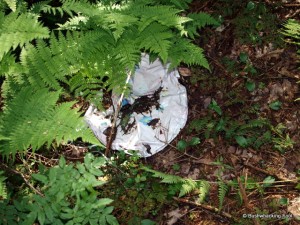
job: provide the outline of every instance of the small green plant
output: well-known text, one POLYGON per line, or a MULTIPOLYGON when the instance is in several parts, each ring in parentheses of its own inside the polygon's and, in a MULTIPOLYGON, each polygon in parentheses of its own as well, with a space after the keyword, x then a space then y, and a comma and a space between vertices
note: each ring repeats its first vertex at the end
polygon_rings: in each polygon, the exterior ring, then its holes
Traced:
POLYGON ((99 193, 97 189, 106 183, 103 178, 104 174, 101 169, 106 163, 105 158, 95 158, 92 154, 87 154, 84 159, 84 163, 71 164, 67 165, 64 158, 60 158, 59 165, 49 169, 41 167, 40 172, 32 175, 33 180, 30 181, 41 191, 31 192, 26 196, 21 196, 16 200, 5 210, 2 209, 0 213, 4 222, 0 224, 33 224, 37 222, 42 225, 45 224, 95 224, 104 225, 106 224, 115 225, 119 224, 117 220, 112 214, 113 206, 108 206, 114 201, 108 198, 99 198, 99 193), (14 218, 10 217, 18 211, 18 216, 14 218))
POLYGON ((277 110, 281 109, 282 103, 278 100, 275 101, 270 103, 269 106, 272 110, 279 111, 277 110))
POLYGON ((218 118, 213 118, 209 117, 198 119, 191 122, 188 128, 189 132, 196 132, 198 135, 203 133, 206 139, 211 137, 215 138, 219 134, 223 134, 226 139, 230 140, 234 140, 239 146, 243 147, 247 147, 252 146, 258 148, 264 144, 272 143, 272 138, 270 130, 268 121, 264 119, 247 120, 242 123, 231 119, 225 116, 218 118), (258 134, 257 129, 259 128, 260 132, 258 134))
POLYGON ((235 34, 239 39, 241 43, 246 43, 259 44, 271 42, 276 44, 280 43, 280 39, 274 39, 274 37, 278 36, 277 31, 276 22, 277 24, 277 19, 274 14, 270 13, 266 5, 262 2, 257 3, 252 1, 248 1, 244 8, 240 10, 239 14, 234 18, 233 23, 235 26, 235 34))
POLYGON ((213 110, 214 111, 219 115, 221 116, 222 114, 222 109, 221 108, 213 98, 209 106, 208 107, 208 108, 213 110))
POLYGON ((195 146, 199 144, 200 144, 200 138, 196 137, 194 137, 189 141, 182 140, 178 141, 177 146, 177 148, 178 150, 183 152, 184 151, 189 147, 195 146))
POLYGON ((166 184, 161 184, 158 179, 153 177, 151 173, 143 169, 143 165, 137 156, 126 156, 124 152, 121 152, 116 154, 113 158, 108 161, 109 163, 106 169, 105 174, 109 182, 103 186, 101 196, 111 198, 115 201, 112 204, 117 212, 122 211, 121 215, 118 215, 118 219, 121 224, 132 224, 132 225, 145 223, 153 217, 156 217, 164 206, 169 204, 173 197, 179 191, 174 186, 173 189, 169 188, 166 184))
POLYGON ((286 149, 292 149, 294 145, 294 141, 290 138, 288 133, 285 133, 286 128, 283 124, 279 123, 276 127, 271 126, 271 128, 272 132, 276 135, 273 138, 274 148, 281 152, 282 153, 284 153, 286 149))

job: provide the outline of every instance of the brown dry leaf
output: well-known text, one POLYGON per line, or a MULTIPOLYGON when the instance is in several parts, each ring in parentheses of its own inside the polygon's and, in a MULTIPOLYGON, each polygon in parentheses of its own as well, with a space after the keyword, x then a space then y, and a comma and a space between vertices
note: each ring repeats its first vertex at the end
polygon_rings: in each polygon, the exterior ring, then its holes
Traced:
POLYGON ((188 178, 195 180, 197 180, 199 177, 200 173, 200 169, 196 168, 195 168, 192 172, 188 174, 188 178))
POLYGON ((300 197, 298 197, 296 198, 291 201, 290 202, 289 206, 288 207, 288 211, 298 220, 300 220, 300 197))
POLYGON ((178 209, 173 210, 168 213, 167 212, 167 217, 170 218, 167 222, 167 225, 171 225, 175 224, 178 220, 179 219, 182 217, 186 214, 182 209, 176 208, 178 209))
POLYGON ((284 49, 278 49, 268 52, 264 52, 263 54, 259 53, 257 53, 256 58, 260 58, 264 57, 269 60, 270 59, 272 58, 279 59, 281 54, 284 52, 284 49))
POLYGON ((191 76, 192 74, 190 69, 188 68, 183 67, 179 67, 178 70, 180 75, 183 76, 191 76))
POLYGON ((186 175, 190 172, 191 164, 189 163, 183 163, 181 166, 181 171, 180 169, 181 174, 185 174, 186 175))
POLYGON ((300 79, 300 75, 298 74, 293 73, 287 70, 288 69, 284 67, 278 72, 281 74, 288 77, 293 78, 300 79))
POLYGON ((280 83, 276 83, 272 85, 271 84, 270 90, 270 94, 268 102, 269 102, 269 103, 274 101, 278 99, 279 97, 283 95, 283 91, 284 92, 281 84, 280 83))
POLYGON ((203 102, 203 105, 204 109, 207 109, 208 107, 211 102, 212 98, 211 97, 207 97, 203 102))

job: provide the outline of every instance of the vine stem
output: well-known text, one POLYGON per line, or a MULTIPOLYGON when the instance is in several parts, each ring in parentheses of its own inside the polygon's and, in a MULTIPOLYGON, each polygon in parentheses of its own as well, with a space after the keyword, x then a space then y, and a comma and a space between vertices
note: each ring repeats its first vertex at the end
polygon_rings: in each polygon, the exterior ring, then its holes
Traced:
POLYGON ((125 84, 123 88, 125 90, 123 90, 117 104, 116 110, 115 108, 114 113, 114 117, 113 117, 111 129, 106 146, 105 155, 106 156, 108 156, 110 152, 112 143, 114 140, 116 135, 117 129, 117 128, 116 124, 120 109, 121 109, 122 103, 124 96, 125 91, 127 84, 128 84, 131 77, 132 73, 130 70, 127 75, 127 78, 125 84))

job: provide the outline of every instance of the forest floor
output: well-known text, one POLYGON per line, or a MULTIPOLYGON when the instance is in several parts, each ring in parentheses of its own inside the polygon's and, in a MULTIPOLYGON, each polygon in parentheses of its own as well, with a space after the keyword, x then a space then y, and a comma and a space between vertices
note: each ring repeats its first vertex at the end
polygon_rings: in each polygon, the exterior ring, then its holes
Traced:
POLYGON ((299 19, 300 4, 287 4, 264 1, 260 4, 254 3, 255 10, 251 11, 251 1, 242 4, 231 1, 194 1, 190 9, 194 12, 204 11, 216 16, 222 15, 223 21, 221 27, 216 29, 208 28, 200 32, 201 36, 197 42, 203 48, 211 66, 211 72, 205 71, 199 68, 180 68, 181 78, 188 90, 189 112, 187 125, 169 147, 147 160, 154 169, 168 173, 199 180, 205 180, 212 183, 209 196, 203 205, 197 204, 193 195, 182 198, 172 207, 165 207, 161 224, 236 224, 274 224, 299 224, 295 219, 277 218, 282 215, 291 216, 286 200, 290 201, 299 196, 299 187, 295 189, 300 171, 300 101, 294 101, 300 97, 298 81, 300 77, 299 68, 295 47, 282 42, 283 37, 278 32, 283 22, 290 18, 299 19), (236 180, 238 185, 236 189, 231 188, 225 197, 221 213, 215 212, 214 209, 219 207, 218 192, 218 187, 212 184, 220 180, 227 182, 236 180), (180 152, 176 147, 181 140, 189 141, 194 137, 200 137, 201 143, 197 145, 189 146, 180 152), (248 218, 248 214, 257 215, 278 215, 278 217, 266 219, 248 218), (255 123, 258 118, 267 120, 267 125, 259 125, 255 123), (268 179, 272 180, 270 185, 265 185, 268 179), (213 99, 216 104, 212 104, 213 99))
MULTIPOLYGON (((295 19, 299 21, 300 1, 273 1, 195 0, 190 6, 190 12, 206 12, 220 20, 222 26, 206 28, 200 31, 200 36, 194 40, 203 49, 211 68, 211 72, 202 68, 182 66, 179 70, 181 76, 180 81, 187 88, 189 112, 187 124, 177 137, 165 149, 151 157, 144 159, 130 159, 120 153, 113 156, 116 160, 111 168, 107 169, 106 174, 111 180, 106 186, 99 188, 101 197, 113 198, 114 214, 122 225, 152 225, 157 224, 166 225, 263 224, 300 224, 295 215, 300 215, 300 187, 299 183, 300 169, 300 101, 294 101, 300 97, 299 83, 300 79, 299 62, 296 46, 285 42, 280 30, 287 19, 295 19), (161 179, 154 178, 142 169, 146 165, 158 171, 209 183, 210 187, 208 194, 203 201, 199 202, 199 194, 196 190, 178 199, 178 188, 176 184, 166 185, 161 183, 161 179), (179 147, 183 142, 185 147, 179 147)), ((67 144, 58 150, 34 155, 28 152, 24 161, 41 162, 48 167, 57 164, 59 156, 64 155, 68 162, 82 161, 86 152, 91 151, 84 143, 80 145, 67 144)), ((100 155, 97 149, 93 153, 100 155)))

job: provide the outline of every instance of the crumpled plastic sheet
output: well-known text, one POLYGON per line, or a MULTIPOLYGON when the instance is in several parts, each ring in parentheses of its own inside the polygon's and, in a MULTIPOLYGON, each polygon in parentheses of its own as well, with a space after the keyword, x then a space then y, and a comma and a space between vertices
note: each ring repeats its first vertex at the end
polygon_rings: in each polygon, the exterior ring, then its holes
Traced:
MULTIPOLYGON (((131 89, 130 95, 124 97, 122 104, 132 104, 134 100, 141 96, 153 94, 158 88, 162 87, 159 98, 160 107, 156 109, 155 105, 150 112, 136 113, 135 112, 130 115, 130 121, 136 120, 136 125, 125 135, 120 126, 117 127, 117 132, 116 137, 112 144, 112 149, 117 150, 122 150, 131 155, 130 150, 138 151, 138 155, 144 157, 148 157, 162 150, 177 136, 180 131, 186 124, 188 112, 187 95, 185 87, 178 82, 179 73, 176 69, 168 73, 168 68, 169 64, 163 65, 159 59, 156 60, 150 64, 149 55, 143 54, 140 64, 136 68, 135 72, 129 82, 131 89), (151 122, 154 118, 157 122, 155 126, 151 126, 151 122)), ((89 126, 100 141, 105 145, 107 137, 104 131, 112 125, 112 120, 114 112, 112 106, 105 111, 98 111, 92 104, 85 114, 85 119, 89 126)), ((114 108, 117 108, 117 103, 120 96, 112 95, 114 108)), ((117 125, 121 122, 118 120, 117 125)))

